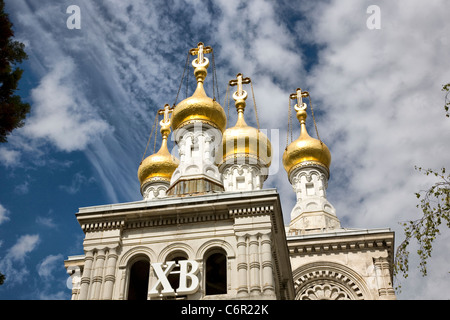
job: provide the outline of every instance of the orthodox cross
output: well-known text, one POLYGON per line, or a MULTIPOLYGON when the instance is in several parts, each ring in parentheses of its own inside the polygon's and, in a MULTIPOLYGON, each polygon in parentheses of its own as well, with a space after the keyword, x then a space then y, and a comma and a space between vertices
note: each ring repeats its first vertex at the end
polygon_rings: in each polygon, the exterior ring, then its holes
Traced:
POLYGON ((229 85, 232 86, 237 86, 237 92, 232 96, 238 98, 245 99, 244 97, 245 95, 246 98, 247 94, 243 89, 243 84, 249 84, 251 81, 252 80, 248 77, 244 78, 242 74, 240 73, 238 73, 236 77, 238 79, 234 80, 234 79, 229 81, 229 85))
POLYGON ((194 48, 190 49, 189 53, 194 56, 194 55, 198 55, 197 62, 198 64, 202 64, 204 61, 204 54, 213 52, 212 51, 212 49, 210 46, 206 46, 206 48, 202 42, 199 42, 197 48, 194 48))
POLYGON ((304 97, 309 97, 309 92, 305 91, 303 91, 299 88, 297 88, 296 93, 294 93, 290 95, 290 99, 294 99, 293 100, 297 99, 297 105, 293 108, 299 108, 306 109, 306 104, 302 102, 304 97))
POLYGON ((173 108, 170 108, 169 104, 166 104, 163 109, 158 110, 158 114, 163 115, 164 115, 163 119, 160 123, 161 127, 165 127, 170 126, 170 121, 169 114, 173 112, 173 108))

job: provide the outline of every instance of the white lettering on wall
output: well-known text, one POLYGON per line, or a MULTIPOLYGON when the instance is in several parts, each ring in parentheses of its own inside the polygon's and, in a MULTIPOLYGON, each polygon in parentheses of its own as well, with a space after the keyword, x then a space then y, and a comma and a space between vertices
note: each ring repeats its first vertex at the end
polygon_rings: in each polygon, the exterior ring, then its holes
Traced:
POLYGON ((151 265, 157 278, 157 281, 147 294, 151 297, 158 296, 183 295, 195 293, 199 288, 199 280, 196 275, 199 270, 198 262, 189 260, 182 260, 177 263, 173 261, 166 262, 165 264, 161 263, 152 263, 151 265), (176 291, 172 288, 168 278, 169 274, 179 274, 179 285, 176 291), (180 271, 172 271, 176 267, 180 267, 180 271))

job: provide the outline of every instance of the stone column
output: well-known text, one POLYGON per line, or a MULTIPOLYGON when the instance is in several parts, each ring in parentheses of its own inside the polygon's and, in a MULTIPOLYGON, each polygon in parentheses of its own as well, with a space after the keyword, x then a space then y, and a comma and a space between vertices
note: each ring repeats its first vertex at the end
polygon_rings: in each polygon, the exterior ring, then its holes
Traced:
POLYGON ((124 267, 119 267, 119 300, 124 300, 126 296, 126 289, 127 291, 126 284, 126 268, 124 267))
POLYGON ((272 258, 271 241, 270 234, 263 234, 261 238, 261 245, 262 267, 263 270, 262 275, 263 282, 262 284, 263 294, 269 296, 274 296, 275 294, 273 280, 273 265, 272 258))
POLYGON ((239 236, 237 244, 238 254, 237 268, 238 272, 238 285, 237 296, 243 298, 248 297, 249 293, 248 294, 247 273, 248 269, 247 260, 247 245, 245 236, 239 236))
POLYGON ((93 287, 91 291, 91 297, 89 297, 93 300, 97 300, 100 299, 101 288, 103 280, 103 270, 105 258, 105 252, 102 248, 96 252, 97 253, 95 261, 95 267, 94 271, 93 284, 92 282, 93 287))
POLYGON ((91 275, 93 260, 94 260, 93 251, 91 250, 92 251, 87 251, 85 255, 85 261, 83 275, 81 278, 81 282, 79 300, 87 300, 88 298, 89 289, 91 280, 91 275))
POLYGON ((116 248, 113 248, 109 249, 108 257, 106 267, 105 281, 104 285, 103 298, 105 300, 111 300, 112 298, 114 285, 115 283, 115 278, 116 264, 118 257, 117 253, 116 252, 116 248))
POLYGON ((72 295, 71 300, 78 300, 78 298, 80 293, 81 277, 80 267, 76 266, 74 267, 68 267, 67 272, 70 276, 71 281, 72 285, 72 295))
POLYGON ((378 285, 378 292, 381 299, 396 299, 394 290, 392 286, 389 268, 389 263, 386 257, 381 257, 379 258, 373 258, 374 265, 377 283, 378 285))
POLYGON ((259 250, 259 243, 257 235, 251 235, 249 239, 249 252, 250 260, 249 264, 250 268, 250 296, 257 296, 261 294, 260 277, 260 273, 259 250))

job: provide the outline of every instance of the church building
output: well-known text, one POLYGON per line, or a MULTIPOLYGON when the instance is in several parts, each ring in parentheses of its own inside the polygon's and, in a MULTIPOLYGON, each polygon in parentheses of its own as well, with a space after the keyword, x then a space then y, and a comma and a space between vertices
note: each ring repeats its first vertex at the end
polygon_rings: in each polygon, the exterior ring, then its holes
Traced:
POLYGON ((227 126, 227 116, 221 105, 205 93, 204 85, 210 63, 206 55, 212 53, 212 48, 200 44, 188 53, 196 57, 192 62, 196 84, 195 93, 172 107, 167 104, 157 113, 163 117, 159 124, 162 142, 159 151, 142 160, 137 173, 143 199, 139 201, 80 208, 76 217, 85 235, 83 244, 84 254, 68 257, 64 264, 72 280, 72 300, 159 300, 163 299, 214 300, 316 300, 367 300, 394 299, 393 278, 394 233, 389 229, 351 229, 342 227, 334 208, 326 196, 331 156, 329 149, 320 139, 311 138, 307 131, 307 104, 302 100, 310 94, 299 89, 288 98, 297 102, 294 107, 301 131, 298 139, 290 143, 283 154, 282 163, 297 199, 294 208, 283 208, 292 212, 289 226, 284 225, 280 197, 276 188, 263 188, 272 162, 272 146, 267 136, 259 129, 248 125, 245 120, 247 94, 243 84, 251 84, 251 80, 240 73, 228 83, 229 87, 236 87, 233 97, 237 113, 237 120, 234 126, 227 126), (171 131, 179 153, 175 156, 168 151, 168 140, 171 131))

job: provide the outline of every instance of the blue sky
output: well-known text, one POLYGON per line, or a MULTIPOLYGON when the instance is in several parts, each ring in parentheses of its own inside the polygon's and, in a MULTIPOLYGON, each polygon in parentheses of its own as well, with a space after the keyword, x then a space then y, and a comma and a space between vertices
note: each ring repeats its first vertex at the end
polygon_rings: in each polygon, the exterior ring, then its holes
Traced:
MULTIPOLYGON (((261 128, 266 129, 275 151, 270 175, 264 186, 277 188, 282 198, 284 220, 288 224, 295 197, 281 164, 281 156, 285 146, 289 96, 298 86, 311 93, 320 136, 330 149, 332 156, 331 175, 327 195, 344 227, 353 228, 390 228, 396 232, 396 245, 404 237, 399 222, 420 217, 414 193, 425 188, 434 181, 413 170, 415 165, 436 169, 450 164, 449 144, 450 126, 443 110, 444 95, 440 90, 443 84, 450 82, 449 2, 444 0, 420 1, 262 1, 94 1, 6 0, 6 9, 14 26, 16 39, 25 44, 29 58, 22 66, 25 71, 20 83, 20 96, 33 106, 24 127, 13 132, 7 144, 0 145, 0 269, 8 278, 0 288, 0 299, 70 299, 63 262, 69 255, 81 254, 83 235, 74 215, 80 207, 140 200, 137 170, 145 149, 155 110, 175 100, 188 50, 201 41, 214 48, 221 103, 223 107, 227 82, 240 72, 252 78, 261 128), (379 5, 381 16, 380 29, 367 29, 367 8, 374 4, 379 5), (66 8, 72 5, 80 6, 81 29, 68 29, 66 8)), ((427 278, 422 278, 416 270, 417 262, 413 257, 409 278, 403 281, 399 299, 450 299, 449 254, 449 230, 442 230, 441 238, 436 243, 427 278)), ((245 115, 249 123, 256 125, 250 102, 245 115)), ((229 126, 234 124, 234 108, 231 104, 229 126)), ((212 97, 212 82, 206 82, 207 93, 212 97)), ((310 135, 315 134, 309 116, 310 135)), ((179 101, 185 97, 182 89, 179 101)))

